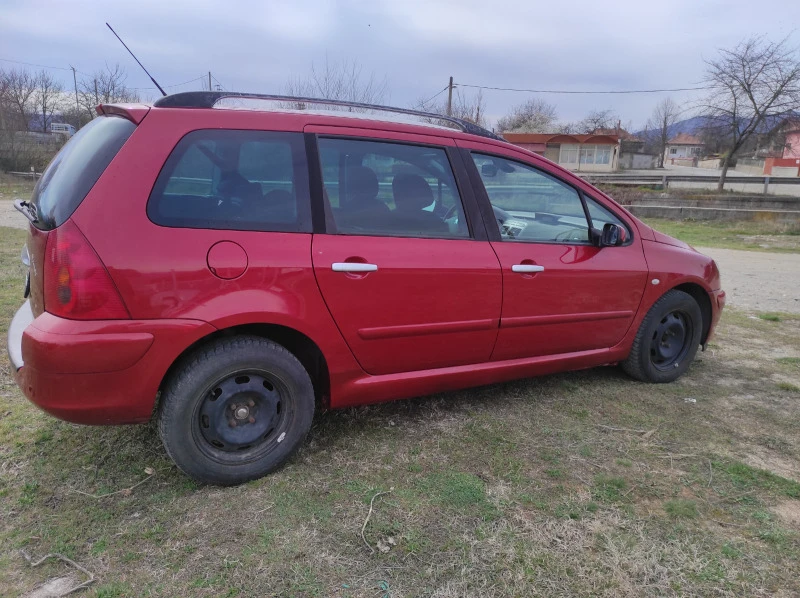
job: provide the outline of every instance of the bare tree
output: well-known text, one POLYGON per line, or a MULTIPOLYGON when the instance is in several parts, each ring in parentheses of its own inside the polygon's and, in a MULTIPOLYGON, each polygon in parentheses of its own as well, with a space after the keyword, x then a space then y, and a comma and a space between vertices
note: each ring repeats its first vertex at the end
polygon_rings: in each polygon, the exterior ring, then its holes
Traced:
MULTIPOLYGON (((474 95, 469 96, 462 94, 460 89, 456 89, 453 96, 450 116, 467 121, 483 127, 487 127, 485 102, 481 89, 474 95)), ((414 109, 431 113, 444 115, 447 114, 447 106, 446 101, 433 102, 433 100, 424 101, 419 99, 413 106, 414 109)), ((445 120, 440 121, 436 119, 423 119, 424 121, 445 126, 453 126, 445 120)))
MULTIPOLYGON (((318 98, 360 103, 377 104, 384 102, 388 94, 388 84, 386 78, 380 79, 373 73, 365 73, 362 65, 354 60, 344 60, 340 62, 330 62, 326 56, 324 64, 319 67, 312 63, 310 75, 303 77, 299 77, 288 82, 285 87, 285 94, 293 96, 318 98)), ((290 107, 298 109, 304 109, 310 107, 301 102, 295 102, 290 107)), ((349 111, 359 111, 354 108, 349 111)))
POLYGON ((10 107, 13 120, 15 121, 11 126, 16 130, 29 130, 32 116, 34 112, 36 85, 35 77, 28 71, 24 69, 20 70, 11 70, 6 73, 6 90, 7 100, 10 107))
POLYGON ((647 124, 648 134, 651 138, 645 141, 654 141, 653 145, 658 148, 659 155, 658 162, 658 168, 663 167, 666 148, 669 137, 670 128, 676 123, 680 114, 680 110, 677 104, 670 98, 664 98, 655 108, 652 115, 647 124))
POLYGON ((604 110, 593 110, 588 113, 587 116, 576 124, 576 128, 580 133, 589 134, 593 133, 598 129, 606 129, 611 128, 616 125, 617 118, 614 112, 609 108, 604 110))
POLYGON ((34 100, 35 102, 36 118, 39 122, 42 132, 48 132, 49 128, 54 112, 62 103, 62 94, 63 88, 60 82, 54 79, 47 71, 43 70, 34 78, 35 84, 34 100))
POLYGON ((800 107, 800 65, 797 49, 789 46, 786 38, 779 42, 771 42, 762 37, 752 37, 740 43, 733 48, 721 50, 718 58, 706 62, 706 73, 704 81, 709 90, 708 94, 701 103, 701 112, 708 117, 709 127, 723 132, 727 141, 727 151, 724 156, 717 190, 722 191, 730 162, 754 134, 763 129, 767 120, 775 120, 787 116, 800 107))
POLYGON ((136 91, 126 86, 127 74, 125 70, 117 64, 112 67, 108 65, 103 69, 98 70, 90 77, 81 79, 79 86, 79 103, 89 120, 94 119, 96 106, 100 104, 134 102, 139 102, 139 97, 136 91))
POLYGON ((499 119, 497 123, 497 129, 502 132, 527 133, 543 133, 552 132, 556 125, 557 121, 556 106, 538 98, 533 98, 522 104, 513 107, 510 113, 499 119))

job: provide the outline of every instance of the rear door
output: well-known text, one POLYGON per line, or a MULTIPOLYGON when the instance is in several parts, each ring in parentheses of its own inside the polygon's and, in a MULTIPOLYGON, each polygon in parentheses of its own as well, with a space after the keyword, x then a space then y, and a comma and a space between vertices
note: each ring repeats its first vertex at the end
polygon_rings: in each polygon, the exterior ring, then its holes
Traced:
POLYGON ((345 137, 338 127, 306 128, 316 133, 323 188, 321 195, 326 215, 325 234, 314 234, 312 252, 315 274, 327 306, 359 363, 370 374, 387 374, 476 363, 488 361, 497 336, 501 305, 501 275, 498 260, 489 244, 471 190, 457 187, 454 169, 464 167, 451 139, 397 134, 397 139, 368 139, 369 132, 349 131, 345 137))
POLYGON ((579 188, 523 154, 484 144, 463 143, 467 148, 463 155, 480 200, 491 205, 487 224, 492 245, 503 268, 504 294, 500 330, 493 360, 560 354, 611 347, 620 342, 633 321, 642 297, 647 277, 647 266, 639 239, 632 236, 633 227, 601 202, 584 194, 579 188), (606 221, 621 225, 628 230, 628 241, 624 246, 599 248, 591 243, 590 227, 601 230, 606 221))

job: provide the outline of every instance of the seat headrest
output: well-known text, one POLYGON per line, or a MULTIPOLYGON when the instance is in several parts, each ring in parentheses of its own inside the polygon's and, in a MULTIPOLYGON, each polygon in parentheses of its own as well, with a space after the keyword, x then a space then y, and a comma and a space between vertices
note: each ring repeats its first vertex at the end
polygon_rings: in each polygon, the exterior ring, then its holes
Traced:
POLYGON ((348 200, 357 202, 376 199, 379 191, 379 186, 377 177, 374 171, 368 167, 360 166, 356 166, 348 169, 347 174, 347 182, 348 200))
POLYGON ((408 173, 399 173, 393 177, 392 186, 394 199, 397 209, 404 211, 419 211, 433 203, 434 199, 433 193, 429 185, 424 178, 419 175, 408 173))

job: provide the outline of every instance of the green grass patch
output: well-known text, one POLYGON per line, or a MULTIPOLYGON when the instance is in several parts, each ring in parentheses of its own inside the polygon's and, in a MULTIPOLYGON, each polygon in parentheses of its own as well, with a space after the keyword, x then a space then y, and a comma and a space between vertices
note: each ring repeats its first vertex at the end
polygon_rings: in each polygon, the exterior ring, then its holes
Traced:
POLYGON ((780 322, 781 318, 779 314, 773 313, 760 313, 756 316, 761 320, 773 322, 780 322))
POLYGON ((623 497, 622 491, 627 488, 627 483, 624 478, 610 476, 602 474, 595 477, 594 484, 592 491, 592 496, 595 501, 610 503, 620 501, 623 497))
POLYGON ((678 221, 656 218, 645 218, 645 222, 657 230, 694 246, 776 252, 800 253, 800 242, 796 242, 797 228, 780 224, 744 221, 731 222, 719 221, 678 221), (753 239, 760 236, 779 239, 778 243, 753 239))
POLYGON ((719 471, 727 478, 738 491, 745 490, 762 490, 800 500, 800 483, 777 475, 769 471, 750 466, 736 461, 727 463, 713 462, 714 471, 719 471))
POLYGON ((778 364, 796 367, 800 367, 800 357, 781 357, 776 360, 778 364))
POLYGON ((419 487, 424 494, 436 504, 451 510, 477 515, 490 520, 498 515, 495 508, 487 499, 485 483, 478 477, 468 473, 455 471, 433 473, 420 480, 419 487))
POLYGON ((781 390, 791 392, 800 392, 800 387, 794 384, 786 382, 781 382, 776 385, 781 390))
POLYGON ((675 499, 664 502, 664 511, 673 518, 695 519, 698 514, 696 502, 683 499, 675 499))

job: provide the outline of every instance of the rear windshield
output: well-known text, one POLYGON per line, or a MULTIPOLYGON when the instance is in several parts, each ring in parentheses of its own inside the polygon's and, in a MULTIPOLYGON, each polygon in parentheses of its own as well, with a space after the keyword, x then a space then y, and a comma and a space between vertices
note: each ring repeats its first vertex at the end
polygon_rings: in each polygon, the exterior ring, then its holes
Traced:
POLYGON ((59 226, 69 218, 86 196, 136 127, 132 122, 122 117, 110 116, 102 116, 95 119, 81 129, 61 150, 50 163, 34 188, 32 199, 37 211, 37 227, 44 230, 49 230, 59 226))

